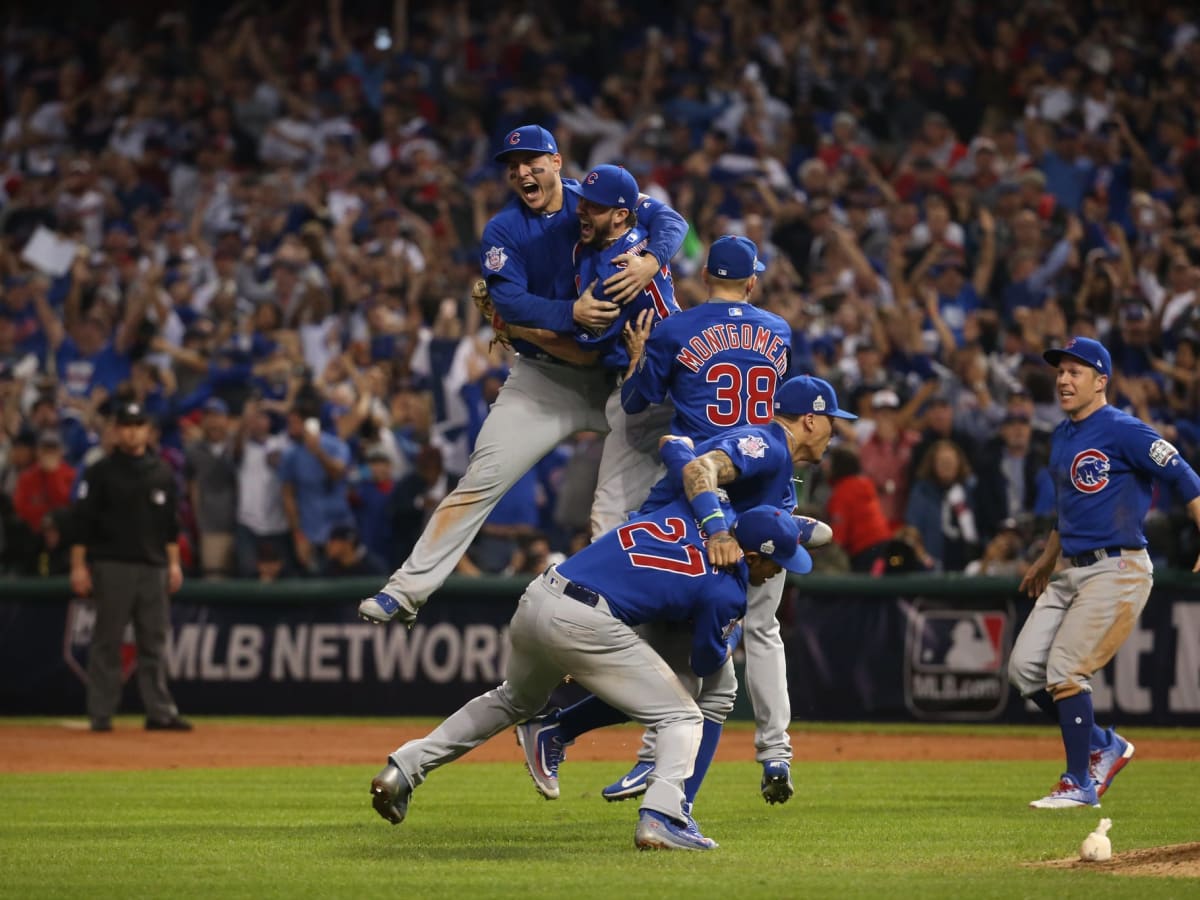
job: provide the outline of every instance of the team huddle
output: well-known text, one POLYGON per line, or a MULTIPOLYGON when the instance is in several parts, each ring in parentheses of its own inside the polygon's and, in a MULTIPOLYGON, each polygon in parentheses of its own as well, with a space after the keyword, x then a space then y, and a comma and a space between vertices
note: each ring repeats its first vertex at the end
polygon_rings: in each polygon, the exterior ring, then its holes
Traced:
MULTIPOLYGON (((768 803, 786 802, 793 794, 785 656, 776 615, 788 571, 804 575, 813 565, 806 549, 828 542, 833 534, 826 524, 795 515, 794 467, 819 462, 834 433, 833 418, 851 419, 830 384, 810 374, 788 377, 792 333, 785 320, 750 303, 762 263, 752 240, 727 234, 712 243, 702 276, 710 299, 683 312, 675 302, 669 264, 687 232, 687 222, 665 204, 640 194, 633 176, 617 166, 600 165, 578 182, 560 176, 562 161, 550 131, 528 124, 506 135, 496 154, 515 196, 485 227, 480 257, 494 329, 518 356, 484 423, 466 474, 433 514, 411 554, 379 593, 359 603, 359 614, 368 621, 412 624, 427 599, 443 584, 490 512, 513 484, 557 443, 584 429, 606 434, 591 515, 593 543, 529 584, 510 623, 511 650, 504 684, 468 702, 427 736, 396 749, 370 785, 374 808, 392 824, 403 821, 413 791, 435 769, 514 725, 536 788, 547 800, 559 797, 558 772, 571 741, 586 731, 632 718, 646 729, 633 770, 602 791, 608 801, 642 796, 634 839, 639 848, 708 850, 718 846, 696 824, 693 807, 737 694, 731 655, 744 638, 746 687, 754 710, 756 758, 762 765, 761 794, 768 803), (592 694, 568 709, 537 717, 567 674, 592 694)), ((1069 769, 1053 792, 1034 806, 1093 805, 1133 754, 1133 745, 1092 721, 1088 677, 1116 653, 1149 595, 1150 573, 1141 526, 1152 477, 1168 480, 1189 499, 1188 510, 1200 525, 1200 479, 1157 434, 1141 460, 1141 436, 1118 445, 1117 435, 1141 422, 1107 409, 1104 482, 1081 502, 1069 497, 1080 451, 1059 484, 1060 525, 1023 587, 1042 595, 1013 653, 1012 682, 1061 722, 1069 769), (1136 516, 1107 516, 1113 533, 1098 533, 1096 511, 1113 503, 1131 504, 1136 516), (1050 578, 1061 550, 1069 561, 1070 590, 1050 578), (1100 586, 1105 572, 1121 576, 1118 599, 1100 586)), ((1060 404, 1070 418, 1055 436, 1057 460, 1080 440, 1071 425, 1103 407, 1108 372, 1083 338, 1046 356, 1059 370, 1060 404)))

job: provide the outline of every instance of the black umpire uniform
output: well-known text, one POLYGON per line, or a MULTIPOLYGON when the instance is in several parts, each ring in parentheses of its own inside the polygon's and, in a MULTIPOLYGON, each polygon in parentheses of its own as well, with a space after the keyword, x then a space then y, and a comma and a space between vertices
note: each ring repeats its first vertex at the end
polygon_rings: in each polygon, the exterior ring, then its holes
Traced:
POLYGON ((81 593, 91 588, 96 615, 88 661, 87 706, 93 731, 109 731, 121 697, 121 644, 125 627, 132 619, 137 652, 137 679, 149 730, 190 730, 191 726, 181 719, 167 685, 165 656, 169 624, 168 592, 181 582, 178 551, 178 495, 175 477, 166 463, 148 447, 148 418, 138 403, 122 403, 116 413, 117 443, 111 453, 88 468, 80 484, 73 516, 72 586, 81 593))

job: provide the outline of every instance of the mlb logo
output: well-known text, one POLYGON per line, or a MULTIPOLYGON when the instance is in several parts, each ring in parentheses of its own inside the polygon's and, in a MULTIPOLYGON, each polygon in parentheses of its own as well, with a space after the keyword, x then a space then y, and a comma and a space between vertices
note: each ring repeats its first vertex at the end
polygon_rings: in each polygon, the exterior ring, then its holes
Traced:
POLYGON ((1006 671, 1008 624, 1013 615, 1009 611, 929 608, 919 604, 906 610, 909 621, 905 653, 905 702, 910 711, 919 718, 935 720, 984 720, 993 718, 1003 710, 1009 695, 1006 671))
POLYGON ((926 611, 919 615, 917 654, 922 671, 990 672, 999 670, 1003 657, 1002 643, 1005 624, 1005 614, 992 612, 926 611))

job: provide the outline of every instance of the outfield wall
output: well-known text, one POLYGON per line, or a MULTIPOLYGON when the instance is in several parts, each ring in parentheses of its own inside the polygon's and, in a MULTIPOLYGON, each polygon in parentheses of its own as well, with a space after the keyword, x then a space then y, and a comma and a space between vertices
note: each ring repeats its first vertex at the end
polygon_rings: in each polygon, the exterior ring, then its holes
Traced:
MULTIPOLYGON (((377 588, 376 580, 298 581, 266 586, 251 582, 191 582, 173 601, 173 631, 167 663, 179 707, 188 714, 443 715, 501 680, 507 654, 507 624, 525 580, 452 578, 423 611, 415 628, 369 626, 355 618, 357 601, 377 588)), ((1032 603, 1019 595, 1012 579, 912 576, 884 578, 809 576, 794 579, 780 614, 789 658, 789 684, 795 719, 825 720, 1023 721, 1037 716, 1008 689, 1004 673, 1009 647, 1032 603)), ((1096 708, 1105 721, 1200 725, 1200 579, 1184 572, 1158 573, 1154 592, 1135 632, 1095 683, 1096 708)), ((93 613, 87 602, 72 600, 65 579, 0 580, 0 714, 83 714, 84 674, 93 613)), ((133 680, 129 680, 124 710, 138 708, 133 680)), ((129 633, 125 671, 131 675, 136 663, 129 633)), ((750 709, 742 696, 734 715, 747 717, 750 709)))

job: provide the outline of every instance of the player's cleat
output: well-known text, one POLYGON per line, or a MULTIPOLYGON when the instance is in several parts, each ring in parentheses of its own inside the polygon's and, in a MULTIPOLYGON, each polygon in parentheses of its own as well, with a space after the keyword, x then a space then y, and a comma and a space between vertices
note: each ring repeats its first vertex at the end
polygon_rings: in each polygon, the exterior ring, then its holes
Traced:
MULTIPOLYGON (((695 839, 704 840, 711 840, 704 837, 701 833, 698 825, 691 813, 692 809, 692 804, 685 801, 682 806, 682 810, 684 814, 686 822, 686 832, 695 839)), ((711 841, 713 849, 719 846, 717 842, 711 841)))
POLYGON ((547 800, 557 799, 560 794, 557 769, 566 756, 565 748, 570 744, 563 742, 557 723, 541 718, 531 720, 516 726, 515 731, 518 743, 524 752, 526 767, 538 792, 547 800))
POLYGON ((642 761, 638 761, 632 769, 624 776, 615 782, 602 789, 602 795, 605 800, 610 802, 621 801, 643 794, 647 787, 648 775, 654 770, 654 764, 642 761))
POLYGON ((359 617, 366 621, 376 624, 383 624, 395 619, 410 627, 415 621, 418 612, 407 599, 398 599, 385 593, 381 592, 360 602, 358 609, 359 617))
POLYGON ((388 765, 371 780, 372 805, 379 815, 394 825, 402 822, 406 815, 413 788, 401 770, 389 761, 388 765))
POLYGON ((785 803, 793 796, 794 790, 790 775, 790 763, 786 760, 773 760, 763 763, 763 772, 761 784, 761 794, 768 804, 785 803))
POLYGON ((113 727, 111 718, 107 717, 97 717, 90 720, 90 729, 92 732, 103 733, 113 732, 113 727))
POLYGON ((817 519, 805 516, 794 516, 799 526, 799 543, 808 548, 817 548, 829 544, 833 538, 833 534, 831 526, 817 519))
POLYGON ((1079 785, 1068 773, 1064 773, 1055 787, 1047 796, 1031 802, 1029 807, 1039 809, 1056 809, 1067 808, 1096 807, 1100 806, 1095 785, 1090 782, 1085 786, 1079 785))
POLYGON ((715 841, 705 837, 696 829, 693 822, 681 823, 658 811, 642 808, 640 812, 635 834, 635 845, 640 849, 691 850, 697 851, 715 849, 717 845, 715 841))
POLYGON ((1113 728, 1108 729, 1110 737, 1109 747, 1092 750, 1090 755, 1089 774, 1096 789, 1097 798, 1102 797, 1118 773, 1128 764, 1135 752, 1135 746, 1123 738, 1113 728))

